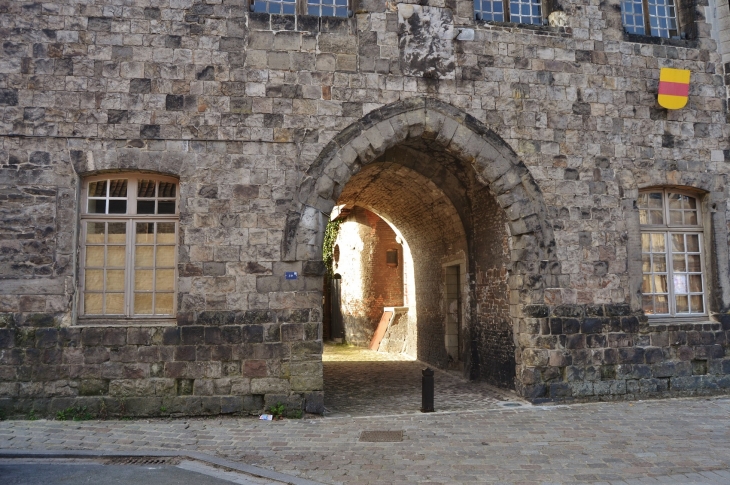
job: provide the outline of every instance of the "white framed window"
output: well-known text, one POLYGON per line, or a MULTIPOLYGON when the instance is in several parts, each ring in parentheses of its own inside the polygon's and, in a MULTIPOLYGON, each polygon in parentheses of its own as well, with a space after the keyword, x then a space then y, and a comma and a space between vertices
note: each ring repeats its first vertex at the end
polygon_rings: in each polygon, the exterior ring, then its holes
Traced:
POLYGON ((654 37, 669 38, 679 38, 679 33, 676 8, 674 0, 622 0, 621 5, 622 19, 624 28, 628 33, 640 35, 649 35, 654 37))
POLYGON ((352 16, 352 10, 350 9, 349 0, 252 0, 250 4, 250 11, 255 12, 277 14, 292 15, 296 14, 325 17, 348 17, 352 16))
POLYGON ((524 24, 541 25, 545 22, 543 14, 543 10, 542 0, 475 0, 474 5, 475 19, 480 20, 502 22, 511 22, 524 24))
POLYGON ((176 313, 177 251, 177 238, 179 221, 178 182, 175 178, 142 174, 121 174, 115 173, 84 178, 82 186, 80 245, 80 318, 104 317, 123 318, 172 318, 176 313))
POLYGON ((704 259, 702 211, 698 195, 668 188, 666 189, 653 189, 640 192, 638 202, 641 230, 642 262, 642 304, 645 314, 652 316, 691 317, 707 315, 706 282, 704 259))

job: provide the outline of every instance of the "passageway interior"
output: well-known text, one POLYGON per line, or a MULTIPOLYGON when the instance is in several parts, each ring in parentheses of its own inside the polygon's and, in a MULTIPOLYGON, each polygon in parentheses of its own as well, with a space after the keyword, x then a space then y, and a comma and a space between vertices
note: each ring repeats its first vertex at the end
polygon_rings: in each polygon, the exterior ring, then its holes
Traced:
MULTIPOLYGON (((325 402, 326 415, 375 416, 418 413, 422 404, 421 379, 424 364, 405 355, 370 350, 362 347, 330 343, 325 345, 323 357, 325 402)), ((436 369, 434 377, 435 397, 434 401, 435 411, 470 411, 527 405, 512 391, 498 388, 482 381, 470 381, 455 373, 436 369)))
MULTIPOLYGON (((331 217, 340 223, 333 251, 333 278, 326 312, 330 313, 329 325, 325 325, 325 338, 425 362, 438 368, 461 371, 465 377, 509 389, 514 388, 515 362, 515 342, 509 311, 508 271, 510 266, 509 234, 505 214, 486 186, 478 180, 472 166, 429 140, 413 139, 389 150, 372 163, 366 165, 347 182, 331 217)), ((325 367, 325 394, 331 388, 325 367)))

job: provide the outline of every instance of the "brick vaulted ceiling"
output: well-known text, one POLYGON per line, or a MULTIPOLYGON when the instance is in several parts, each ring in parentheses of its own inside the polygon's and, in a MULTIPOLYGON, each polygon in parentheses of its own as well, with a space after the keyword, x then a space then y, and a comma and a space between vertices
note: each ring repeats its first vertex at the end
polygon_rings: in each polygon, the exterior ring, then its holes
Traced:
POLYGON ((337 203, 349 206, 361 206, 376 213, 395 226, 401 233, 414 251, 419 252, 419 248, 434 248, 440 246, 438 253, 451 253, 457 250, 466 250, 465 232, 461 217, 451 200, 437 185, 424 175, 399 163, 391 162, 376 162, 365 167, 349 181, 337 203))

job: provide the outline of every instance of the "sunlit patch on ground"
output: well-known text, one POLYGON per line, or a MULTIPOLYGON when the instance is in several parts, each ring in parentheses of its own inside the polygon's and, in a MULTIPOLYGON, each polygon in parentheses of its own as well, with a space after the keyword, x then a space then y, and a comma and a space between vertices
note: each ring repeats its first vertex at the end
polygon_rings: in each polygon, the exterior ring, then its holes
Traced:
MULTIPOLYGON (((404 355, 383 353, 353 346, 326 344, 323 357, 324 375, 325 405, 331 415, 347 414, 353 416, 365 416, 418 413, 421 406, 421 372, 427 365, 404 355)), ((499 389, 482 382, 468 381, 457 373, 435 370, 435 411, 479 410, 501 408, 506 401, 523 403, 511 391, 499 389)))

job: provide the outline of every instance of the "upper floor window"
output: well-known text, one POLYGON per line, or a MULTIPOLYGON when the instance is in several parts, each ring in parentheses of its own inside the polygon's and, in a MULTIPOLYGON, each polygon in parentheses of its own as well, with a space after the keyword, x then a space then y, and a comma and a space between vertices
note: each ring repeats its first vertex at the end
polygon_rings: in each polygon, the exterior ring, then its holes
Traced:
POLYGON ((304 15, 328 17, 349 17, 351 14, 349 7, 348 0, 253 0, 251 4, 251 10, 255 12, 292 15, 297 14, 304 15))
POLYGON ((477 20, 481 20, 503 22, 510 22, 526 24, 541 25, 544 23, 542 0, 475 0, 474 3, 475 16, 477 20))
POLYGON ((664 38, 679 38, 679 33, 676 8, 673 0, 622 0, 621 5, 622 18, 625 31, 631 34, 646 35, 664 38))
POLYGON ((80 281, 80 315, 88 317, 111 316, 120 318, 141 317, 171 317, 175 315, 176 275, 176 247, 179 215, 178 204, 178 184, 176 179, 145 174, 114 174, 86 178, 83 184, 80 241, 81 276, 80 281))
POLYGON ((638 201, 641 228, 642 262, 643 279, 642 284, 642 306, 646 315, 687 316, 706 315, 706 279, 704 275, 703 232, 701 207, 696 195, 684 193, 671 189, 654 189, 640 193, 638 201))

